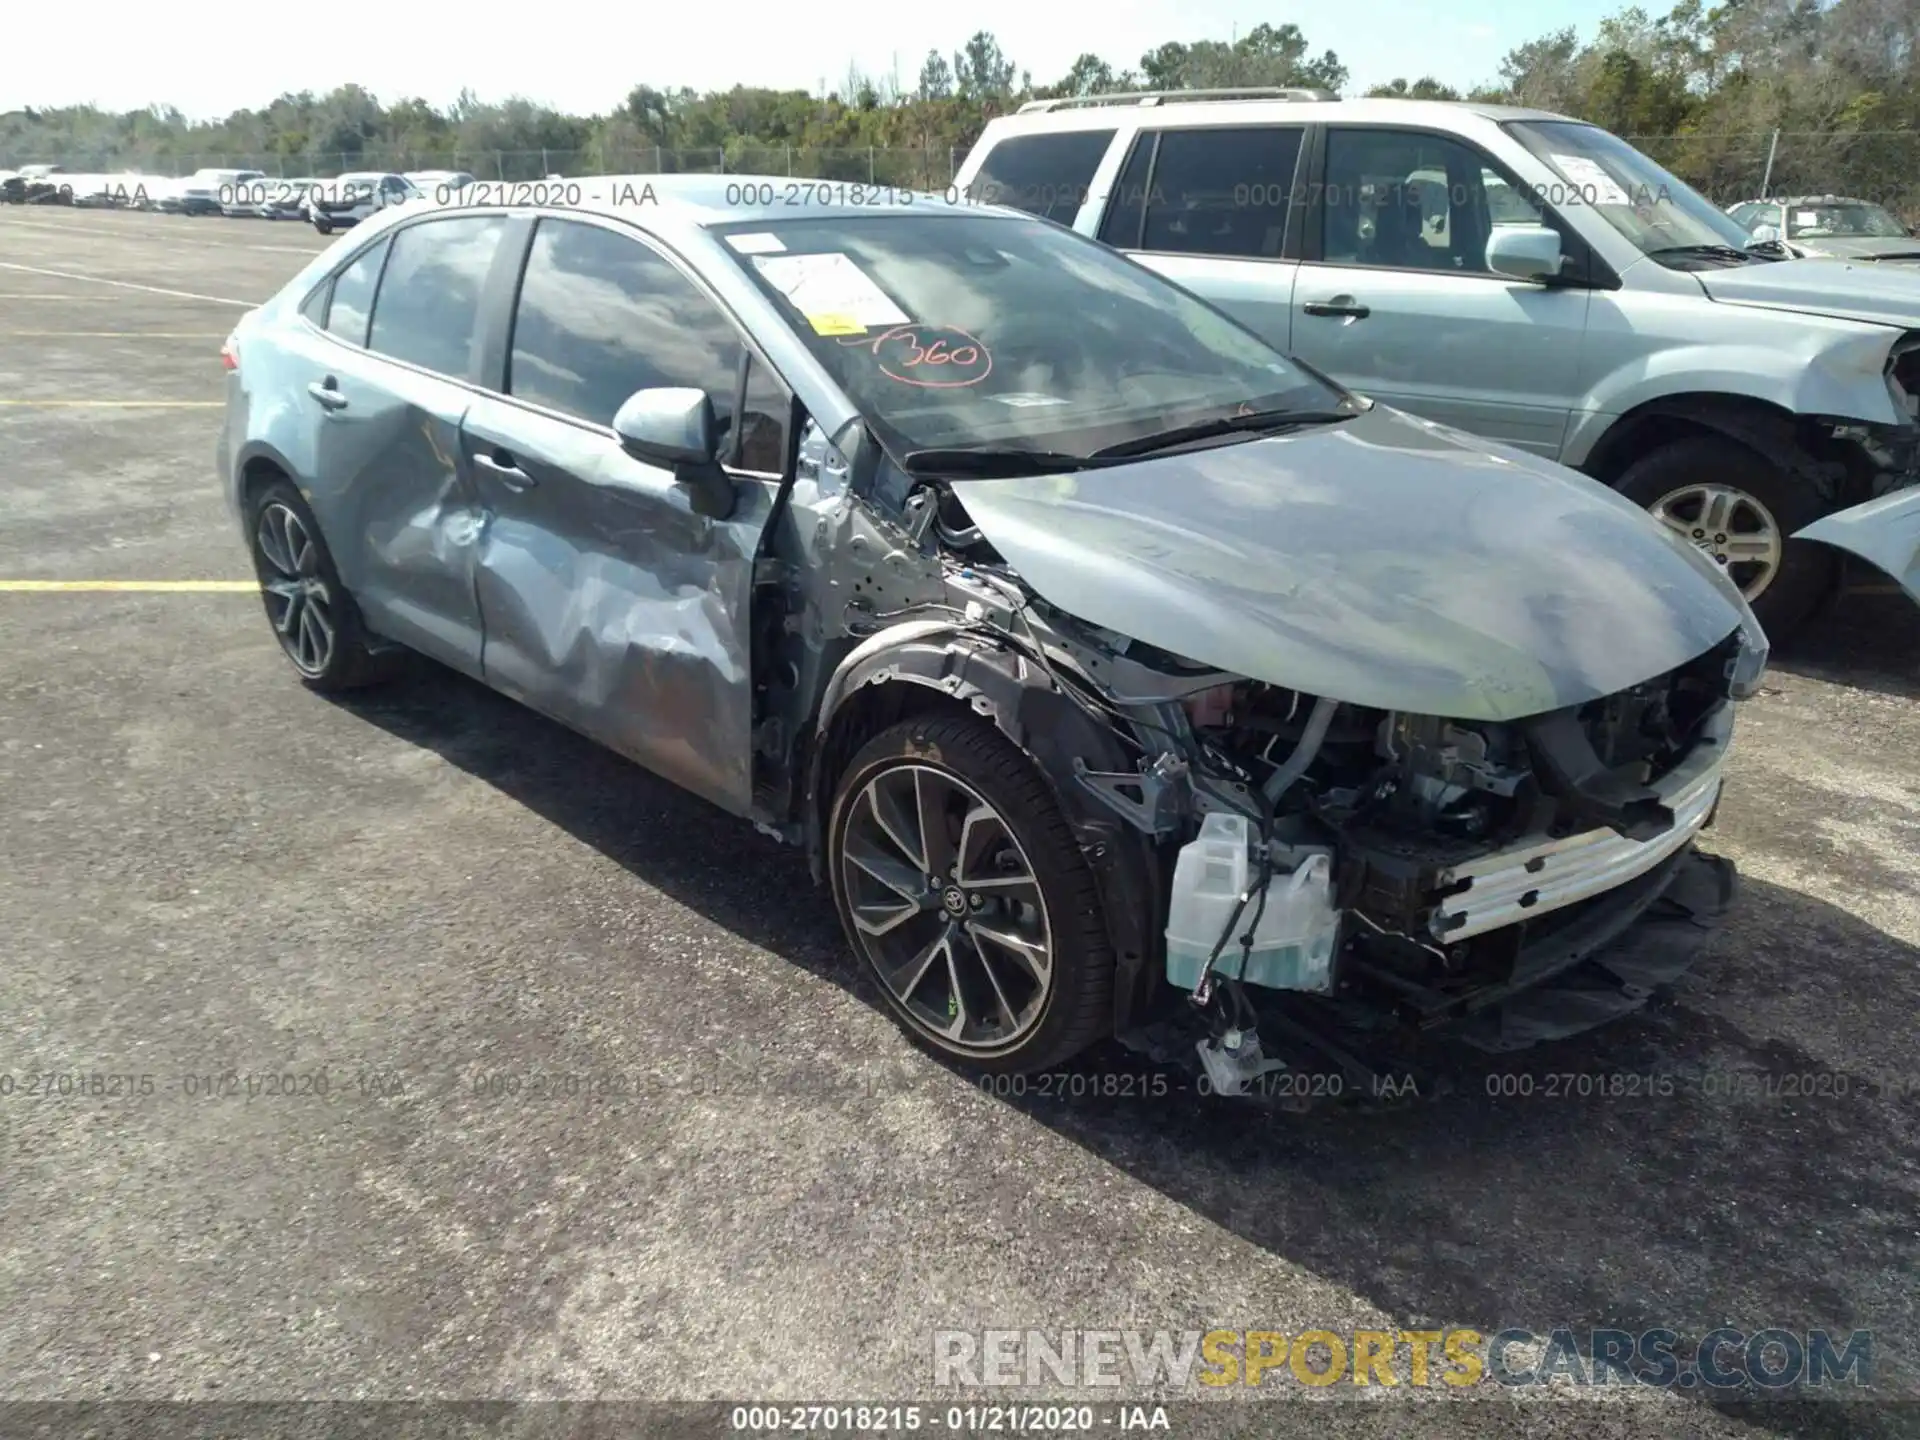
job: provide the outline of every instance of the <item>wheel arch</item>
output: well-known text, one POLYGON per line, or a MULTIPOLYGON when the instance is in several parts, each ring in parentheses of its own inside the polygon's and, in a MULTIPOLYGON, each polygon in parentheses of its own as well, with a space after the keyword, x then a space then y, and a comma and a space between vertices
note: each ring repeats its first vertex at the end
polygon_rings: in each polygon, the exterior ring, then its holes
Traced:
POLYGON ((1073 780, 1075 758, 1099 771, 1133 768, 1117 736, 1064 694, 1044 670, 1010 647, 942 621, 899 625, 865 641, 846 657, 825 688, 811 747, 803 822, 815 881, 825 878, 827 832, 834 796, 852 758, 871 737, 899 721, 921 715, 972 715, 991 723, 1036 766, 1073 833, 1096 884, 1115 961, 1113 1029, 1123 1031, 1146 1013, 1165 963, 1158 939, 1164 924, 1165 859, 1151 840, 1085 795, 1073 780))
POLYGON ((1645 401, 1619 416, 1596 440, 1577 468, 1608 485, 1614 485, 1637 459, 1678 440, 1703 436, 1718 437, 1739 445, 1813 489, 1827 505, 1837 504, 1848 491, 1852 468, 1828 429, 1814 420, 1760 397, 1712 392, 1681 392, 1645 401))

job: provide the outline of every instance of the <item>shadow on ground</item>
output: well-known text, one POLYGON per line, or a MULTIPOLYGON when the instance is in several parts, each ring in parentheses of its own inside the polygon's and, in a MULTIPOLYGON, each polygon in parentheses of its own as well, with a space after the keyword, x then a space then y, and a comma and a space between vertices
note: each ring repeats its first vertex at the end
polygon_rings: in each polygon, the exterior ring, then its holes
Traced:
MULTIPOLYGON (((1875 1331, 1877 1393, 1915 1394, 1897 1343, 1914 1331, 1920 1176, 1913 1161, 1915 1098, 1899 1078, 1849 1073, 1783 1039, 1751 1036, 1730 1019, 1743 988, 1856 1005, 1877 994, 1891 1025, 1907 1026, 1920 998, 1920 951, 1809 895, 1748 880, 1735 914, 1676 993, 1629 1019, 1579 1039, 1515 1057, 1450 1058, 1451 1099, 1374 1113, 1335 1108, 1301 1116, 1244 1111, 1181 1094, 1156 1100, 1008 1097, 1009 1104, 1250 1243, 1353 1291, 1410 1326, 1669 1329, 1696 1338, 1718 1326, 1875 1331)), ((803 858, 595 745, 468 681, 423 663, 392 687, 342 701, 364 721, 444 756, 726 929, 877 1004, 843 944, 828 896, 812 884, 803 858)), ((1902 1434, 1917 1416, 1878 1406, 1763 1402, 1742 1418, 1803 1434, 1902 1434)), ((1143 1067, 1114 1050, 1082 1061, 1083 1073, 1143 1067)))
POLYGON ((1776 645, 1770 658, 1771 667, 1804 677, 1910 699, 1920 698, 1920 609, 1904 594, 1847 592, 1792 638, 1776 645))

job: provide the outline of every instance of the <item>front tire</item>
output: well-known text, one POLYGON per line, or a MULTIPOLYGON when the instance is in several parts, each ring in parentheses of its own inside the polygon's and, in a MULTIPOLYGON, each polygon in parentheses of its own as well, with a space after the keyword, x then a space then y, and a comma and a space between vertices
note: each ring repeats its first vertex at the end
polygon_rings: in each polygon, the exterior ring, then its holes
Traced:
POLYGON ((268 619, 287 658, 308 687, 324 693, 359 688, 388 679, 395 667, 391 653, 375 652, 357 606, 343 584, 309 507, 292 482, 280 478, 258 490, 248 505, 250 548, 268 619))
POLYGON ((318 233, 324 236, 332 234, 333 226, 329 221, 315 217, 312 223, 318 233))
POLYGON ((1114 962, 1092 874, 1045 781, 1030 760, 987 722, 963 714, 909 719, 876 735, 855 755, 838 784, 828 826, 827 865, 843 929, 896 1019, 917 1042, 940 1056, 991 1074, 1022 1074, 1062 1063, 1110 1032, 1114 962))
POLYGON ((1718 562, 1744 594, 1771 640, 1782 639, 1802 625, 1830 594, 1838 572, 1830 548, 1789 538, 1825 511, 1820 496, 1778 464, 1743 445, 1718 436, 1694 436, 1659 447, 1630 465, 1617 482, 1617 489, 1718 562))

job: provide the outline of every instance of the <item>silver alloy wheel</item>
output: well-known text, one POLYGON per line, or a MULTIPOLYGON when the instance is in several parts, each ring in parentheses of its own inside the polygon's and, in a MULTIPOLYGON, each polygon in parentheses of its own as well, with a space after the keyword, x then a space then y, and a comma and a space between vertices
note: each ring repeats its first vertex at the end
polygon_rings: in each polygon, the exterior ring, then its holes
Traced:
POLYGON ((1003 818, 978 792, 951 772, 905 762, 880 771, 851 801, 838 860, 846 902, 858 943, 895 1000, 929 1035, 953 1050, 979 1054, 1001 1053, 1032 1030, 1044 1015, 1053 980, 1050 924, 1044 899, 1029 858, 1003 818))
POLYGON ((318 571, 318 549, 301 518, 287 506, 276 502, 263 507, 256 529, 257 549, 267 571, 261 578, 267 610, 284 650, 300 672, 311 679, 324 673, 333 655, 336 633, 329 589, 318 571))
POLYGON ((1676 489, 1659 498, 1649 508, 1652 515, 1723 566, 1750 604, 1758 598, 1779 574, 1784 542, 1778 522, 1764 504, 1747 492, 1720 484, 1697 484, 1676 489))

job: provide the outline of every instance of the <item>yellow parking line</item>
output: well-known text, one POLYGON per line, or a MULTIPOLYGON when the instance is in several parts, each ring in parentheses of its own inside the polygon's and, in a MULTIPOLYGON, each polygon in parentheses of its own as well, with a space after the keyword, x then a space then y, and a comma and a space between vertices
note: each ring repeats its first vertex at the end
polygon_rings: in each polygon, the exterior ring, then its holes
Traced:
POLYGON ((218 408, 225 405, 223 401, 149 400, 0 399, 0 406, 26 408, 218 408))
POLYGON ((254 581, 224 580, 148 581, 120 580, 0 580, 0 592, 51 593, 74 592, 143 592, 238 593, 257 592, 260 586, 254 581))

